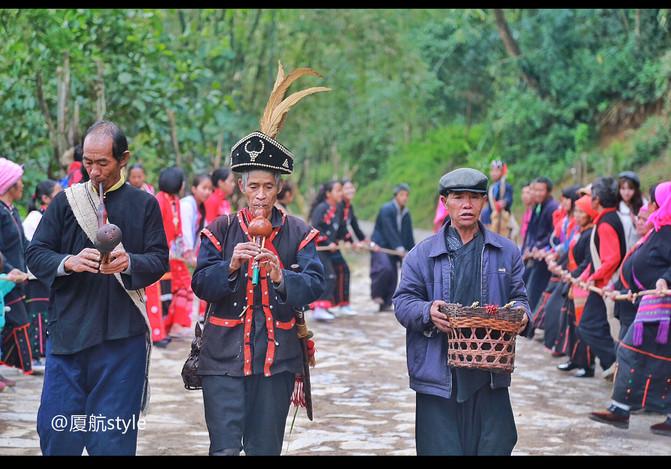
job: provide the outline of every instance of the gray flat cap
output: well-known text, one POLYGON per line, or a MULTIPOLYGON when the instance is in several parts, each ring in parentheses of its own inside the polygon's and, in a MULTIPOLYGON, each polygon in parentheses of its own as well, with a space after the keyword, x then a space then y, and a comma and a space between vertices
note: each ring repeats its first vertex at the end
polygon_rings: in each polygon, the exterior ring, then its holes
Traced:
POLYGON ((441 195, 446 195, 450 192, 462 192, 464 191, 487 194, 488 179, 486 175, 479 171, 471 168, 458 168, 442 176, 439 182, 439 190, 441 195))

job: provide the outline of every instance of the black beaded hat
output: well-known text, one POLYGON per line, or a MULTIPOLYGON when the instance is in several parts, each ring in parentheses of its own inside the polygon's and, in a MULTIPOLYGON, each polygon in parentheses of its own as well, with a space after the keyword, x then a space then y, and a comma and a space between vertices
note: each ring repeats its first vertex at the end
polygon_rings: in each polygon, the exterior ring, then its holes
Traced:
POLYGON ((292 153, 275 139, 283 125, 289 109, 304 97, 317 92, 330 91, 330 88, 322 87, 313 87, 293 93, 286 98, 283 97, 290 85, 297 79, 304 75, 321 76, 311 68, 299 68, 285 76, 282 64, 279 63, 277 78, 260 122, 260 130, 251 133, 237 142, 231 149, 231 170, 238 172, 242 172, 261 169, 279 172, 283 174, 292 174, 294 165, 292 153))

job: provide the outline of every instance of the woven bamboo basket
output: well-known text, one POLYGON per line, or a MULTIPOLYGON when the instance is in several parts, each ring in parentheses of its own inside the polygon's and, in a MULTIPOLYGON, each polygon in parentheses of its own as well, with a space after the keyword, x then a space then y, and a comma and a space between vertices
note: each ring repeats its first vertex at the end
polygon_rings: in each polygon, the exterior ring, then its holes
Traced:
POLYGON ((512 372, 514 368, 515 348, 517 334, 525 313, 524 308, 482 306, 478 307, 465 307, 459 304, 449 304, 441 308, 441 312, 447 315, 450 326, 448 330, 448 364, 453 367, 484 370, 494 372, 512 372))

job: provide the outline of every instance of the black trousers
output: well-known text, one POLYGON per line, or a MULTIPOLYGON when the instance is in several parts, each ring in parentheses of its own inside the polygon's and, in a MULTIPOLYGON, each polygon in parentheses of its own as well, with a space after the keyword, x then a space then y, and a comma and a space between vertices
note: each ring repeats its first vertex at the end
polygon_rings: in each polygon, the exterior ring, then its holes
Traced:
POLYGON ((451 399, 420 393, 416 393, 416 443, 417 455, 510 455, 517 441, 517 433, 512 409, 507 388, 491 389, 488 384, 478 390, 466 401, 460 404, 456 401, 456 389, 452 390, 451 399))
POLYGON ((578 326, 578 337, 584 341, 584 343, 590 347, 595 356, 599 358, 601 366, 605 370, 609 368, 616 360, 615 352, 615 344, 611 335, 610 328, 607 318, 607 313, 606 306, 601 296, 594 292, 590 292, 587 298, 581 320, 578 326))
POLYGON ((390 305, 392 298, 397 286, 398 280, 398 261, 396 256, 392 256, 384 253, 375 252, 371 252, 371 266, 370 270, 371 286, 371 297, 374 298, 378 297, 383 299, 384 304, 390 305))
POLYGON ((266 378, 263 374, 244 377, 220 376, 202 376, 205 417, 210 439, 209 455, 239 455, 243 448, 246 455, 281 455, 285 426, 295 379, 294 373, 284 372, 266 378))
POLYGON ((534 311, 537 307, 543 292, 548 284, 551 274, 547 268, 547 264, 543 261, 535 261, 533 266, 530 270, 527 284, 526 282, 529 304, 531 310, 534 311))
POLYGON ((339 250, 338 252, 332 254, 331 257, 332 265, 336 276, 334 294, 334 305, 339 306, 350 305, 350 295, 349 291, 350 287, 350 270, 346 261, 339 250))
POLYGON ((324 268, 325 290, 319 298, 319 300, 325 301, 330 301, 331 303, 335 303, 336 278, 336 272, 334 266, 334 255, 337 254, 326 251, 318 251, 318 256, 324 268))

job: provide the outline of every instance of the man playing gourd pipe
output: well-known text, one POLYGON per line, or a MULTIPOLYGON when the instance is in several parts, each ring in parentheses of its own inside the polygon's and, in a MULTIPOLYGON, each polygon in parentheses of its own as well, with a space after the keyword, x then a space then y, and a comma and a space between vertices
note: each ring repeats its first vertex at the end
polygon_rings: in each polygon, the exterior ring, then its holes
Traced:
MULTIPOLYGON (((274 206, 281 186, 280 175, 293 173, 293 155, 274 138, 284 120, 285 112, 273 113, 275 109, 289 110, 282 96, 297 73, 288 74, 285 79, 282 65, 258 132, 254 132, 241 139, 231 150, 232 170, 243 175, 237 180, 249 206, 236 214, 220 216, 201 233, 202 242, 192 281, 193 293, 208 302, 208 315, 204 327, 198 369, 202 382, 205 417, 209 433, 211 455, 238 455, 243 448, 246 455, 280 455, 285 426, 295 384, 303 372, 303 350, 297 334, 295 312, 319 297, 324 288, 324 275, 314 242, 318 233, 297 217, 284 215, 274 206), (260 248, 249 229, 251 221, 259 214, 271 221, 272 231, 260 248), (253 284, 255 263, 259 268, 258 283, 253 284)), ((315 87, 312 92, 327 91, 327 88, 315 87)))
POLYGON ((51 288, 45 376, 37 426, 42 452, 46 455, 81 455, 85 446, 89 455, 135 455, 138 427, 112 430, 105 425, 110 420, 136 421, 148 402, 148 371, 151 336, 142 289, 157 281, 168 269, 168 249, 158 203, 153 196, 126 183, 122 173, 131 156, 125 135, 113 122, 100 121, 88 128, 83 145, 83 164, 91 179, 87 182, 73 185, 55 197, 43 216, 27 251, 27 263, 32 273, 51 288), (108 263, 101 263, 101 254, 92 242, 98 228, 97 216, 99 183, 103 185, 107 222, 118 225, 122 234, 122 244, 112 252, 108 263), (75 425, 69 425, 63 432, 53 426, 62 415, 73 423, 83 418, 85 431, 75 425))

